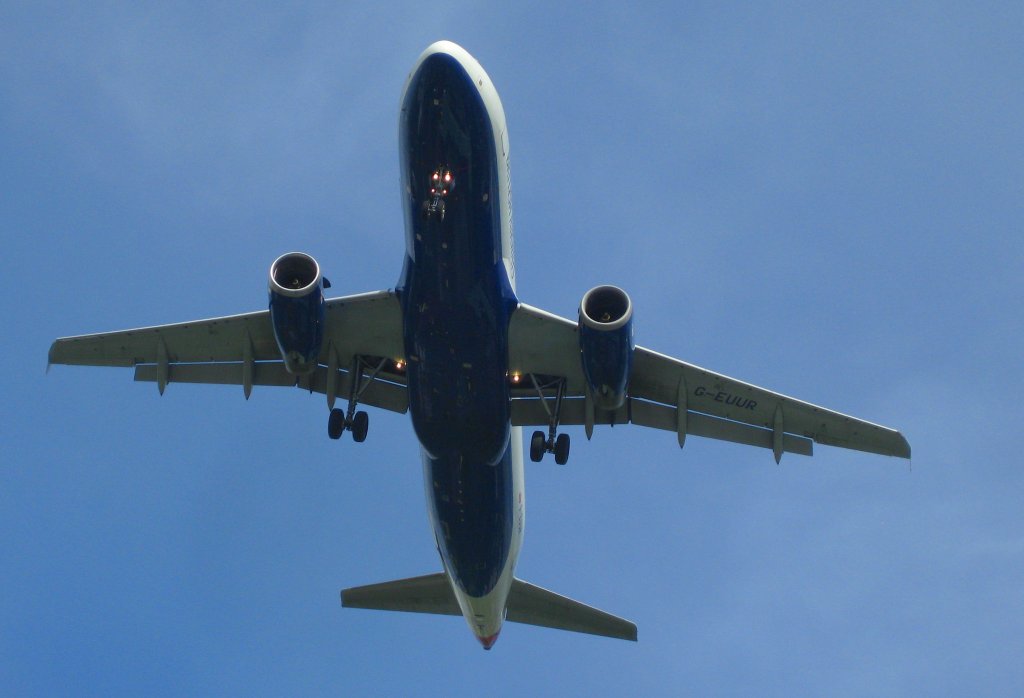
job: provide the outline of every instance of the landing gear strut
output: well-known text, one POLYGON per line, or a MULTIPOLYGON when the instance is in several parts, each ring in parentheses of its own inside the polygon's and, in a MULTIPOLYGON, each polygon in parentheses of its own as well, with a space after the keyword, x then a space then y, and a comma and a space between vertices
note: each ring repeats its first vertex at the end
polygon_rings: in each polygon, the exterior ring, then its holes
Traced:
POLYGON ((353 359, 353 364, 349 374, 350 380, 350 385, 348 405, 346 412, 336 407, 330 411, 328 422, 328 437, 335 440, 339 439, 346 430, 351 431, 355 442, 363 442, 366 438, 368 431, 368 415, 364 410, 356 411, 359 398, 365 391, 384 367, 388 360, 383 358, 376 365, 368 364, 362 356, 356 355, 353 359), (371 372, 364 383, 363 378, 363 368, 372 368, 371 372))
POLYGON ((543 431, 535 431, 532 435, 530 446, 530 457, 533 462, 541 462, 545 453, 554 453, 556 464, 563 465, 567 463, 570 447, 570 440, 567 434, 556 434, 560 417, 560 411, 565 391, 566 382, 564 378, 558 380, 554 411, 549 410, 542 388, 538 384, 534 376, 530 373, 530 378, 549 417, 549 424, 548 433, 546 437, 543 431))

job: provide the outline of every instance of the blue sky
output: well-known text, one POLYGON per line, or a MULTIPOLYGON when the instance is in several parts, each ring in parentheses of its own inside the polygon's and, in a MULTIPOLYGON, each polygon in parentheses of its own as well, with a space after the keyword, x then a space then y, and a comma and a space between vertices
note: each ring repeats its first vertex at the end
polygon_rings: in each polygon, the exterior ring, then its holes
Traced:
POLYGON ((510 7, 416 2, 380 9, 367 4, 247 4, 212 11, 205 3, 156 6, 29 4, 0 7, 0 221, 6 261, 1 309, 8 331, 0 454, 0 693, 7 695, 433 695, 437 694, 1010 695, 1024 691, 1024 472, 1020 460, 1024 163, 1024 9, 1005 4, 867 3, 752 8, 748 5, 595 3, 584 12, 528 2, 510 7), (317 257, 339 295, 391 287, 400 272, 404 236, 397 192, 397 106, 404 78, 422 48, 440 37, 460 42, 484 64, 502 96, 509 123, 520 298, 569 317, 585 290, 601 282, 622 285, 634 299, 639 343, 730 375, 903 430, 914 448, 914 463, 821 447, 811 460, 691 438, 681 453, 671 435, 632 428, 599 431, 591 443, 576 428, 570 465, 527 464, 527 533, 518 576, 637 621, 638 645, 509 624, 493 652, 482 653, 461 619, 339 609, 339 588, 439 570, 425 512, 417 446, 407 417, 374 411, 366 444, 327 440, 323 397, 264 387, 244 402, 241 389, 171 385, 163 397, 122 370, 57 367, 44 376, 46 350, 54 337, 235 313, 265 307, 266 268, 278 254, 297 248, 317 257))

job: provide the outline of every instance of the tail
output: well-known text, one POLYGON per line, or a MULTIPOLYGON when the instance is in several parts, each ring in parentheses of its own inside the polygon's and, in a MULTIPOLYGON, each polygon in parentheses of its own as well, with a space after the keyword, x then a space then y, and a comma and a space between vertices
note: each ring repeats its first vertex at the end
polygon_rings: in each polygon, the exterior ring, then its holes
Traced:
MULTIPOLYGON (((518 579, 514 579, 506 604, 506 621, 634 641, 637 641, 637 626, 632 622, 518 579)), ((342 607, 452 615, 462 615, 446 575, 438 573, 430 575, 346 589, 341 592, 342 607)))

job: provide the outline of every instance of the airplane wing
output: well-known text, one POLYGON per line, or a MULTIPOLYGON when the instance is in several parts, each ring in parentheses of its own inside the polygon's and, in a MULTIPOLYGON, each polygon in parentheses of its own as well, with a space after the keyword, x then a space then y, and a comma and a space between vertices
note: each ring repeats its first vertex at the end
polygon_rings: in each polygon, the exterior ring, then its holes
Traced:
POLYGON ((581 364, 577 323, 521 303, 511 318, 510 330, 510 371, 519 381, 513 392, 513 424, 547 426, 555 408, 560 383, 562 395, 559 424, 585 424, 589 438, 594 425, 631 423, 676 432, 680 447, 688 434, 772 449, 777 462, 785 451, 810 456, 814 442, 908 459, 911 452, 907 440, 898 431, 846 415, 731 378, 641 347, 635 347, 627 400, 621 408, 613 411, 596 409, 588 394, 581 364))
POLYGON ((316 371, 299 377, 287 372, 275 340, 268 310, 198 321, 57 339, 49 350, 49 364, 135 367, 135 380, 156 382, 162 394, 168 383, 202 383, 242 385, 247 399, 254 385, 291 386, 326 394, 331 407, 336 396, 348 397, 353 370, 366 368, 369 374, 358 385, 361 403, 405 413, 408 404, 404 375, 392 359, 403 355, 400 305, 393 291, 382 291, 325 300, 325 334, 316 371))

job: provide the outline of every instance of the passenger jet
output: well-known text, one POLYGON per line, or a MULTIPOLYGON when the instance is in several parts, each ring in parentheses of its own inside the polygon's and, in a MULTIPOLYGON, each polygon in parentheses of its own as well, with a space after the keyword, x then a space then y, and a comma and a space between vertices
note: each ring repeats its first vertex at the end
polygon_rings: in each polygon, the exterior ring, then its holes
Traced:
POLYGON ((688 436, 708 437, 764 448, 778 461, 785 452, 811 456, 813 442, 909 459, 910 445, 899 432, 767 390, 634 345, 632 301, 622 289, 604 284, 584 293, 576 320, 562 318, 521 302, 517 291, 510 192, 509 139, 504 111, 496 89, 480 64, 461 47, 443 40, 425 49, 406 80, 399 116, 400 174, 406 241, 403 269, 395 289, 327 299, 329 284, 312 256, 295 251, 276 258, 269 270, 269 307, 262 311, 185 323, 57 339, 49 350, 50 363, 134 367, 134 380, 155 382, 161 395, 169 383, 240 384, 247 399, 254 386, 290 386, 326 395, 329 438, 338 440, 346 431, 359 443, 367 437, 368 417, 360 404, 408 414, 421 448, 428 509, 443 571, 428 575, 342 590, 342 606, 463 616, 484 649, 491 649, 505 620, 636 641, 634 623, 518 579, 514 573, 523 538, 525 506, 522 426, 536 426, 528 445, 530 459, 537 463, 550 453, 559 465, 568 461, 570 442, 561 426, 582 425, 589 440, 596 426, 634 424, 675 433, 681 448, 688 436))

